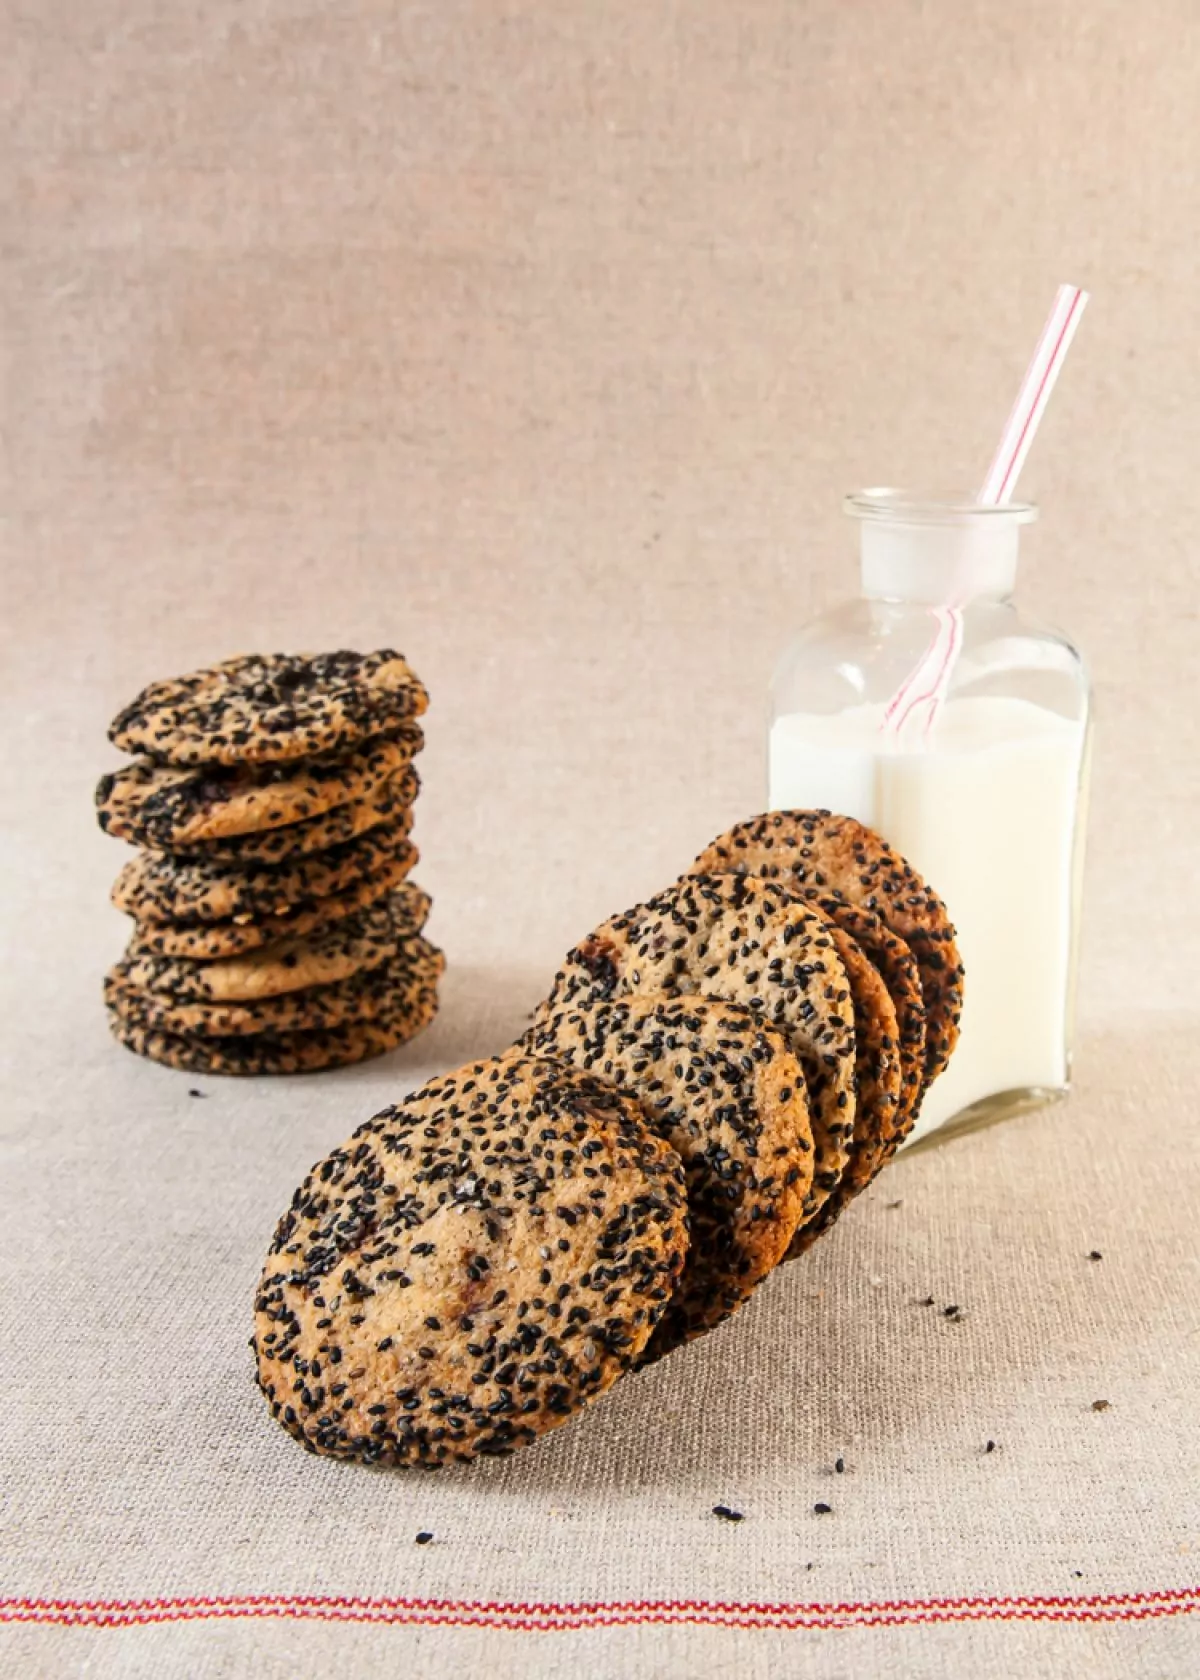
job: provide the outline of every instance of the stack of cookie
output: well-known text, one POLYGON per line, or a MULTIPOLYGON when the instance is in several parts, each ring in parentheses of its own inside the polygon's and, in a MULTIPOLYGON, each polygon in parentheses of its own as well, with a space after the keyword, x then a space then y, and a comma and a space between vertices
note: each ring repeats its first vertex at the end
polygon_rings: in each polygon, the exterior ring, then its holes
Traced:
POLYGON ((830 812, 783 812, 752 819, 717 839, 673 887, 597 927, 571 951, 525 1037, 506 1054, 439 1079, 372 1119, 312 1170, 277 1229, 256 1302, 257 1377, 275 1417, 310 1450, 367 1462, 425 1466, 510 1452, 564 1421, 628 1370, 651 1362, 727 1319, 780 1261, 800 1255, 878 1173, 913 1126, 924 1092, 945 1066, 956 1042, 964 979, 952 927, 940 898, 876 833, 830 812))
POLYGON ((119 875, 111 896, 135 923, 127 952, 106 977, 105 996, 113 1033, 128 1048, 174 1067, 210 1073, 288 1073, 342 1065, 390 1050, 422 1029, 435 1015, 442 954, 420 936, 431 901, 408 877, 419 855, 409 836, 419 783, 412 761, 424 742, 417 720, 428 704, 425 688, 400 655, 385 650, 365 655, 345 651, 312 656, 247 656, 146 688, 114 721, 108 734, 115 745, 139 757, 100 781, 95 799, 102 829, 141 848, 119 875))

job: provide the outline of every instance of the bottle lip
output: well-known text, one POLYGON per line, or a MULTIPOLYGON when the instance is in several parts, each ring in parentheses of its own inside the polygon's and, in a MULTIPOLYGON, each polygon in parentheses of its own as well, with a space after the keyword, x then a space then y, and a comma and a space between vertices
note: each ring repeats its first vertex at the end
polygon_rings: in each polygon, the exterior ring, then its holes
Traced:
POLYGON ((1038 516, 1037 506, 1031 502, 983 503, 970 496, 939 498, 928 497, 895 487, 871 487, 848 494, 843 501, 843 512, 856 519, 917 526, 970 526, 995 529, 1032 523, 1038 516))

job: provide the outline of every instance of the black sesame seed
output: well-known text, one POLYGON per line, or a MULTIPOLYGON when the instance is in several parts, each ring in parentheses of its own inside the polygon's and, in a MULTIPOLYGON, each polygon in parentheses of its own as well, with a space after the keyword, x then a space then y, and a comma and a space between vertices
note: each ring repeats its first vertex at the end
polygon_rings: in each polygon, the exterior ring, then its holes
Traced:
POLYGON ((845 1469, 845 1463, 844 1458, 839 1456, 835 1462, 835 1472, 839 1474, 844 1473, 845 1469))
POLYGON ((989 1438, 986 1442, 984 1451, 988 1454, 992 1453, 996 1450, 997 1444, 994 1440, 989 1438))
POLYGON ((721 1519, 728 1522, 737 1523, 744 1520, 744 1513, 723 1504, 719 1504, 712 1507, 712 1514, 721 1519))
POLYGON ((813 1507, 814 1513, 819 1515, 830 1514, 832 1511, 832 1506, 825 1502, 816 1502, 813 1507))
POLYGON ((433 1533, 429 1531, 419 1531, 415 1537, 415 1543, 419 1545, 426 1545, 433 1541, 434 1537, 433 1533))

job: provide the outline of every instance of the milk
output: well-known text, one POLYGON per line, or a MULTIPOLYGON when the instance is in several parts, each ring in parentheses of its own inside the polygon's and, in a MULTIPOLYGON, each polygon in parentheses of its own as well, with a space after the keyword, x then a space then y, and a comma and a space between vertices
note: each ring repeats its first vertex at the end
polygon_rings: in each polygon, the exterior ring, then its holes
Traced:
POLYGON ((999 1109, 1024 1106, 1065 1088, 1069 1074, 1069 1038, 1079 864, 1075 839, 1085 772, 1086 725, 1016 697, 959 697, 945 704, 930 744, 903 745, 881 732, 883 706, 863 705, 833 715, 791 714, 777 718, 770 735, 769 795, 773 809, 825 807, 856 818, 880 832, 940 894, 955 925, 965 976, 961 1037, 948 1068, 926 1093, 913 1140, 980 1104, 999 1109))

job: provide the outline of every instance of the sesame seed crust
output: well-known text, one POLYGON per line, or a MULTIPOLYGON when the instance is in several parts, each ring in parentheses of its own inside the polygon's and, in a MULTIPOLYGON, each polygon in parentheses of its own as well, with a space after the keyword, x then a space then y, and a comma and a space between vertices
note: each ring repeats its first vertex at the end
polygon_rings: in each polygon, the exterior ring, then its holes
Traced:
POLYGON ((528 1033, 525 1044, 535 1054, 557 1056, 637 1095, 653 1128, 680 1155, 686 1176, 690 1231, 689 1253, 681 1282, 643 1354, 644 1364, 728 1318, 783 1257, 800 1221, 814 1166, 804 1071, 782 1036, 741 1005, 693 996, 675 999, 646 994, 555 1011, 528 1033))
POLYGON ((269 1033, 252 1036, 206 1037, 175 1034, 139 1025, 115 1007, 108 1007, 109 1030, 122 1045, 138 1054, 175 1069, 203 1074, 254 1076, 313 1072, 352 1064, 390 1052, 414 1037, 434 1019, 439 1004, 435 985, 423 984, 396 998, 372 1020, 286 1033, 269 1033))
POLYGON ((220 922, 138 920, 129 949, 138 953, 214 960, 258 950, 285 938, 310 934, 348 918, 378 902, 401 885, 420 856, 412 842, 400 841, 391 857, 380 861, 369 876, 321 899, 293 905, 273 914, 259 914, 252 920, 248 914, 220 922))
POLYGON ((243 1002, 331 983, 380 966, 394 956, 401 942, 421 932, 432 904, 428 895, 413 882, 405 882, 369 908, 310 934, 285 938, 237 957, 213 960, 165 956, 139 950, 133 941, 114 972, 132 986, 188 1001, 243 1002))
POLYGON ((895 1009, 881 977, 848 932, 830 920, 830 933, 849 982, 855 1025, 857 1091, 853 1134, 847 1166, 837 1187, 813 1219, 794 1238, 786 1257, 795 1259, 834 1223, 851 1200, 865 1189, 898 1143, 902 1125, 899 1038, 895 1009))
POLYGON ((703 875, 719 869, 841 892, 851 902, 876 912, 910 947, 920 973, 926 1016, 926 1085, 944 1069, 957 1041, 963 989, 963 969, 952 924, 944 904, 911 865, 875 832, 851 818, 820 810, 771 811, 736 825, 705 848, 692 866, 692 874, 703 875))
POLYGON ((276 1419, 311 1452, 375 1464, 427 1467, 510 1453, 556 1427, 609 1387, 636 1361, 676 1285, 688 1246, 683 1168, 673 1151, 652 1133, 635 1098, 566 1064, 512 1053, 436 1078, 401 1104, 383 1110, 313 1168, 278 1225, 255 1301, 254 1346, 259 1384, 276 1419))
POLYGON ((801 1062, 807 1082, 815 1160, 813 1181, 805 1198, 805 1217, 809 1219, 830 1196, 846 1165, 853 1133, 855 1101, 855 1038, 849 987, 826 920, 780 885, 736 873, 684 879, 654 898, 604 922, 569 953, 548 997, 535 1014, 536 1027, 558 1010, 592 1001, 648 991, 673 996, 699 994, 745 1005, 781 1032, 801 1062))
POLYGON ((123 751, 142 753, 159 763, 188 765, 276 763, 350 747, 376 736, 386 735, 424 713, 429 702, 426 689, 399 653, 385 649, 363 655, 347 650, 311 655, 243 655, 181 677, 152 683, 115 717, 108 738, 123 751))
POLYGON ((328 897, 376 874, 404 855, 413 862, 407 842, 408 815, 342 844, 278 864, 256 863, 234 864, 176 857, 165 853, 140 853, 123 867, 110 896, 115 907, 143 922, 201 921, 214 922, 238 918, 262 919, 287 915, 298 906, 328 897))
POLYGON ((404 1001, 421 986, 435 986, 445 967, 444 953, 420 936, 401 942, 393 956, 379 966, 328 985, 274 995, 243 1003, 188 1002, 132 985, 125 978, 120 963, 105 978, 104 993, 106 1004, 128 1024, 185 1037, 227 1037, 289 1032, 386 1019, 398 1001, 404 1001))
POLYGON ((409 831, 420 786, 418 774, 411 764, 384 780, 364 798, 357 798, 297 822, 218 839, 177 843, 161 850, 207 863, 240 866, 257 863, 276 864, 340 845, 387 824, 400 822, 406 835, 409 831))
POLYGON ((876 912, 852 903, 833 888, 796 886, 792 889, 850 936, 882 978, 896 1013, 901 1068, 900 1131, 897 1144, 907 1135, 916 1119, 925 1084, 925 1012, 919 970, 908 944, 892 931, 876 912))
POLYGON ((405 770, 424 742, 418 725, 407 724, 388 740, 372 740, 347 752, 319 755, 301 764, 165 766, 144 758, 100 778, 95 794, 98 823, 105 832, 131 843, 171 851, 197 843, 231 838, 297 824, 352 801, 367 798, 388 779, 405 770))

